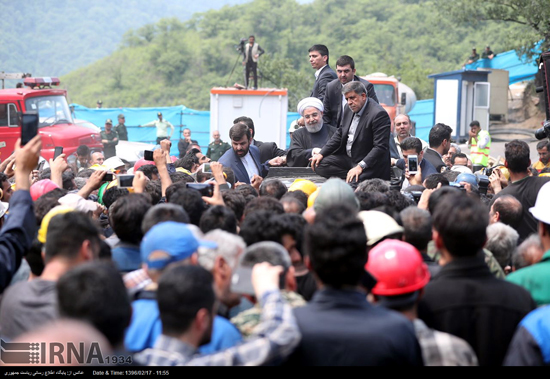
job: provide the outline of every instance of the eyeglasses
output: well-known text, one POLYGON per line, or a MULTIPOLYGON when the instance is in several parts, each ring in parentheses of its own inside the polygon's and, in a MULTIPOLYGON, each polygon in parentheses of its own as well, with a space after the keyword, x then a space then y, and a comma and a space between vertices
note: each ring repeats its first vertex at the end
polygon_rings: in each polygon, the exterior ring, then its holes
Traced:
POLYGON ((395 126, 408 125, 409 125, 409 122, 407 121, 403 121, 405 122, 397 123, 396 122, 395 126))

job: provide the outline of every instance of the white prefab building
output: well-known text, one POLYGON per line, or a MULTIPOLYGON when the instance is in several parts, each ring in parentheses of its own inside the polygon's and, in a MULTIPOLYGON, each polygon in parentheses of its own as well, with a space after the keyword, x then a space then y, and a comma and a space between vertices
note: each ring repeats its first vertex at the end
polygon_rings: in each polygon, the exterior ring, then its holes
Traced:
POLYGON ((427 76, 435 80, 434 87, 434 117, 433 126, 437 123, 443 123, 449 125, 453 130, 453 135, 457 140, 468 137, 469 127, 470 122, 474 120, 479 121, 480 125, 483 130, 488 130, 489 124, 491 86, 488 80, 488 75, 492 72, 486 70, 482 71, 464 70, 448 72, 427 76))
POLYGON ((287 89, 277 89, 261 88, 257 90, 242 90, 234 88, 211 88, 210 115, 210 132, 219 130, 222 140, 230 142, 229 137, 229 131, 233 124, 233 120, 241 116, 248 116, 254 121, 256 137, 258 141, 274 142, 282 149, 286 149, 287 129, 288 93, 287 89))

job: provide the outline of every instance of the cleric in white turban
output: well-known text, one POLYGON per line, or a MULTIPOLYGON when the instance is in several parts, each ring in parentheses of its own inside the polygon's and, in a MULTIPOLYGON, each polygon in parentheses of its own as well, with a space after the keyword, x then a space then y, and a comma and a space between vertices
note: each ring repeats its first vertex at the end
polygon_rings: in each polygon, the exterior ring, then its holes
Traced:
POLYGON ((322 101, 314 97, 308 97, 301 100, 297 106, 297 110, 303 118, 305 123, 305 127, 300 128, 293 133, 290 146, 287 155, 287 165, 291 167, 307 167, 312 156, 318 153, 321 149, 332 136, 337 129, 333 126, 323 123, 323 115, 324 107, 322 101))
POLYGON ((298 113, 303 117, 304 115, 305 108, 314 107, 317 109, 321 112, 324 112, 324 109, 323 102, 317 98, 313 97, 308 97, 303 99, 298 103, 297 108, 298 113))

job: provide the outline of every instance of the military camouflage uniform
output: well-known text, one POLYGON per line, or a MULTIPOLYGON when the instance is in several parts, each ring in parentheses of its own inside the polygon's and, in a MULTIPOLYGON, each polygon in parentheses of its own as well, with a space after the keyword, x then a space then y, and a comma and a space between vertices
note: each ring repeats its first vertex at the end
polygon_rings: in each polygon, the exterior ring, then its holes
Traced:
POLYGON ((226 142, 221 141, 220 145, 215 143, 216 142, 212 142, 208 145, 208 149, 206 155, 206 156, 212 160, 217 162, 222 155, 228 150, 232 147, 226 142))
MULTIPOLYGON (((506 275, 498 262, 492 253, 486 249, 482 249, 485 257, 485 262, 489 268, 491 273, 497 278, 501 279, 505 279, 506 275)), ((439 262, 441 255, 435 246, 434 242, 430 241, 428 245, 427 252, 428 256, 430 256, 435 262, 439 262)))
MULTIPOLYGON (((258 303, 253 307, 240 313, 229 321, 239 329, 244 339, 254 334, 254 329, 260 324, 261 312, 261 308, 258 303)), ((293 308, 300 307, 306 305, 306 301, 297 293, 284 290, 281 291, 283 299, 293 308)))

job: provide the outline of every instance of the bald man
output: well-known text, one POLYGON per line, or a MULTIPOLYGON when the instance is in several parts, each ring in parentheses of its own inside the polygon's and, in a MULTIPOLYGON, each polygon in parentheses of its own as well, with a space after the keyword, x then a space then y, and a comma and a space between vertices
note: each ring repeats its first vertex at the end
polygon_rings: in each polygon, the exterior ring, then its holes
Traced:
POLYGON ((311 158, 316 155, 336 131, 335 127, 323 122, 323 115, 324 107, 322 102, 318 99, 314 97, 309 97, 300 101, 297 107, 298 111, 305 121, 305 127, 297 129, 293 134, 290 146, 287 155, 287 165, 290 167, 307 167, 311 158))
POLYGON ((99 165, 103 165, 105 160, 104 154, 101 152, 94 152, 93 154, 92 152, 91 158, 90 165, 95 165, 95 164, 99 165))

